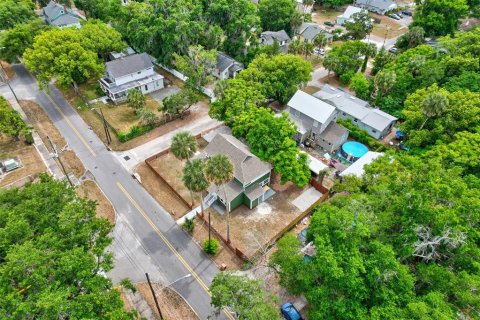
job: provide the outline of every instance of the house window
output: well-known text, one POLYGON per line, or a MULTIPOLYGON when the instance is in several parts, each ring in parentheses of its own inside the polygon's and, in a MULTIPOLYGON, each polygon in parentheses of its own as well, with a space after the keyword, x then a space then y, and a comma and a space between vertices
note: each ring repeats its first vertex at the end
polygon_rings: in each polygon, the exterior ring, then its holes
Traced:
POLYGON ((358 122, 358 119, 354 119, 354 122, 358 122))
POLYGON ((377 133, 377 131, 376 130, 372 130, 373 133, 377 133))
POLYGON ((137 73, 137 74, 141 74, 141 71, 140 71, 138 72, 137 73))
POLYGON ((319 125, 318 121, 314 120, 313 125, 314 127, 318 127, 318 123, 319 125))
POLYGON ((262 187, 268 184, 270 180, 269 176, 268 178, 267 178, 263 181, 259 184, 262 186, 262 187))
POLYGON ((295 111, 294 115, 297 117, 301 116, 300 115, 300 112, 299 111, 295 111))
POLYGON ((148 85, 145 85, 145 89, 147 92, 148 88, 148 85))

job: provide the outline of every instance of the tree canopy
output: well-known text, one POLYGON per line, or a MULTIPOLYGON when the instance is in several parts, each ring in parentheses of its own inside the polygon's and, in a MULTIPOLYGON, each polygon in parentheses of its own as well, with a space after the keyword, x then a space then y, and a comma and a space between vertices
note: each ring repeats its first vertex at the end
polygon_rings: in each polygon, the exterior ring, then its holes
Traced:
POLYGON ((421 0, 415 0, 416 8, 413 20, 413 26, 421 26, 425 31, 426 35, 431 36, 440 36, 450 34, 452 34, 458 30, 459 23, 459 19, 467 14, 469 8, 466 0, 429 0, 425 1, 421 0))
POLYGON ((52 78, 56 77, 60 85, 65 86, 74 82, 81 83, 90 78, 100 77, 105 67, 99 57, 105 58, 108 52, 122 49, 126 46, 121 40, 120 34, 109 26, 97 21, 92 21, 87 23, 80 29, 69 28, 63 29, 54 28, 46 31, 35 37, 32 47, 26 49, 23 57, 27 68, 32 72, 36 73, 41 85, 45 86, 52 78))
POLYGON ((296 4, 295 0, 263 0, 259 2, 258 10, 261 21, 262 29, 266 31, 275 31, 284 30, 288 33, 292 33, 291 22, 292 18, 295 13, 296 9, 296 4))
POLYGON ((21 23, 26 23, 36 17, 34 11, 34 3, 29 0, 2 0, 0 3, 0 30, 12 28, 21 23))
POLYGON ((264 291, 259 280, 252 280, 244 276, 239 276, 229 272, 220 272, 214 278, 210 287, 212 295, 212 304, 219 312, 221 308, 228 307, 235 315, 237 319, 245 320, 250 319, 262 319, 281 320, 280 316, 275 304, 279 298, 264 291))
POLYGON ((18 112, 11 108, 6 99, 0 96, 0 135, 14 138, 18 140, 21 135, 25 135, 29 132, 29 128, 23 120, 18 112))
POLYGON ((112 242, 108 235, 113 228, 106 219, 95 218, 95 203, 85 199, 78 198, 72 188, 68 188, 63 182, 58 182, 47 176, 41 176, 41 182, 30 184, 20 189, 0 189, 0 232, 2 241, 0 243, 0 293, 2 300, 0 307, 1 318, 20 319, 33 319, 37 318, 52 319, 64 318, 89 319, 134 319, 134 315, 125 310, 119 292, 113 288, 111 280, 103 275, 112 268, 112 256, 104 250, 112 242))

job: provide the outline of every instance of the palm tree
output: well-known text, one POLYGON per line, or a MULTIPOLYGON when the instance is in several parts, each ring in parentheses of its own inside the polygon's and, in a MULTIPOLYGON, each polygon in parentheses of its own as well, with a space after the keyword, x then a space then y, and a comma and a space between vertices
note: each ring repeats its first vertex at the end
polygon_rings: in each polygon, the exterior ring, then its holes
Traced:
MULTIPOLYGON (((204 213, 203 202, 203 192, 208 188, 209 184, 208 180, 205 178, 204 169, 204 165, 203 161, 199 159, 196 159, 187 163, 183 170, 183 182, 186 188, 190 190, 190 192, 195 192, 200 193, 201 201, 200 205, 202 214, 204 213)), ((209 227, 208 232, 208 236, 209 242, 211 237, 211 232, 210 228, 211 224, 210 219, 210 211, 208 217, 208 225, 209 227)))
POLYGON ((422 124, 419 130, 422 130, 428 119, 431 118, 436 117, 444 113, 447 108, 449 104, 449 101, 446 95, 440 92, 431 92, 426 96, 421 105, 422 111, 427 118, 425 120, 422 124))
POLYGON ((391 90, 396 83, 396 74, 394 71, 390 70, 386 69, 388 70, 383 70, 377 73, 377 74, 374 79, 374 81, 375 87, 377 91, 377 96, 379 93, 379 96, 383 96, 391 90))
MULTIPOLYGON (((189 132, 183 131, 178 133, 172 138, 171 147, 171 151, 176 158, 182 161, 186 160, 187 164, 190 162, 190 158, 194 155, 197 150, 196 140, 189 132)), ((192 208, 193 206, 193 194, 190 189, 190 193, 192 201, 192 208)))
POLYGON ((313 40, 313 44, 314 42, 315 47, 319 48, 323 47, 324 42, 326 39, 326 38, 325 34, 321 33, 320 32, 313 40))
POLYGON ((233 164, 228 156, 221 154, 217 154, 212 156, 206 161, 204 171, 206 179, 217 186, 218 189, 221 185, 223 187, 225 204, 227 213, 227 242, 230 243, 230 239, 229 210, 229 203, 227 197, 225 185, 230 182, 233 178, 234 168, 233 164))

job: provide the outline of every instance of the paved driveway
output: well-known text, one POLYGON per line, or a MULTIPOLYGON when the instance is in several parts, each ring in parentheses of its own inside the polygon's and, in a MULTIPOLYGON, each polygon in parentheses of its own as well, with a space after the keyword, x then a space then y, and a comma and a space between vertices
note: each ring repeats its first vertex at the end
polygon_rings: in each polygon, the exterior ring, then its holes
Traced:
POLYGON ((160 90, 150 93, 149 95, 158 102, 161 103, 162 103, 163 99, 176 93, 180 91, 180 90, 181 89, 176 86, 172 85, 172 86, 164 88, 160 90))

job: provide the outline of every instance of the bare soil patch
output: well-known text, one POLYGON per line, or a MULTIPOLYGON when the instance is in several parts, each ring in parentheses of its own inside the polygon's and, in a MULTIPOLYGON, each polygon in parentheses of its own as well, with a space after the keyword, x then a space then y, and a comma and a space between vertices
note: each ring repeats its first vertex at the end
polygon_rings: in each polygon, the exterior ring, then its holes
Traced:
POLYGON ((10 64, 2 60, 1 62, 5 71, 6 75, 8 79, 12 79, 15 75, 15 73, 13 69, 10 64))
POLYGON ((396 37, 408 31, 408 28, 404 27, 395 20, 387 16, 371 13, 369 14, 375 19, 379 19, 381 22, 378 24, 374 24, 374 27, 372 31, 372 34, 379 37, 389 39, 396 37))
MULTIPOLYGON (((264 250, 267 243, 302 213, 298 208, 294 206, 291 202, 306 189, 310 187, 308 184, 305 188, 300 188, 291 183, 281 184, 279 175, 275 173, 272 176, 271 188, 277 193, 266 201, 251 210, 247 206, 242 205, 234 210, 230 215, 230 233, 233 246, 242 251, 247 257, 251 257, 256 254, 259 250, 264 250)), ((219 214, 214 208, 207 208, 211 211, 212 224, 219 233, 226 238, 226 214, 219 214)))
MULTIPOLYGON (((59 151, 66 146, 66 142, 61 135, 48 116, 39 105, 32 101, 28 100, 21 100, 20 104, 33 126, 40 136, 45 145, 50 152, 53 152, 52 148, 47 136, 53 141, 59 151)), ((63 151, 61 151, 60 155, 65 166, 67 172, 73 172, 79 178, 85 171, 83 164, 73 151, 67 148, 63 151)))
MULTIPOLYGON (((201 320, 184 299, 176 292, 170 288, 165 288, 160 284, 152 284, 164 319, 167 320, 201 320)), ((142 296, 147 302, 150 307, 154 312, 156 316, 160 319, 160 315, 159 315, 150 289, 148 283, 137 283, 135 285, 142 296)))
MULTIPOLYGON (((219 249, 218 254, 210 258, 220 267, 222 264, 226 265, 227 269, 242 269, 243 265, 243 261, 239 258, 228 248, 224 244, 220 239, 214 236, 212 231, 211 237, 215 239, 219 242, 219 249)), ((192 236, 194 240, 203 248, 203 242, 208 239, 208 223, 197 217, 194 222, 195 226, 192 236)))
POLYGON ((47 169, 44 163, 36 149, 33 145, 28 145, 22 141, 15 141, 14 139, 6 138, 0 138, 0 160, 3 160, 7 158, 18 157, 22 164, 22 168, 18 168, 5 175, 0 181, 0 188, 16 182, 17 182, 21 185, 29 181, 26 177, 30 177, 32 182, 41 173, 46 171, 47 169))
POLYGON ((175 195, 171 191, 166 184, 156 177, 153 171, 143 162, 136 167, 136 171, 140 176, 142 185, 159 204, 172 215, 174 219, 178 219, 187 213, 190 209, 175 195))
POLYGON ((96 182, 91 180, 86 180, 79 186, 76 189, 77 194, 81 197, 85 197, 96 202, 97 204, 96 210, 98 218, 105 218, 113 225, 115 222, 115 211, 111 203, 105 195, 98 186, 96 182))
MULTIPOLYGON (((193 207, 200 205, 201 198, 199 194, 195 193, 191 194, 189 190, 184 186, 183 181, 183 170, 185 163, 177 159, 172 153, 168 152, 160 157, 149 162, 152 167, 166 180, 169 185, 173 187, 187 203, 192 203, 192 194, 193 196, 193 207)), ((201 152, 206 146, 208 144, 206 140, 200 137, 197 141, 198 152, 201 152)))

